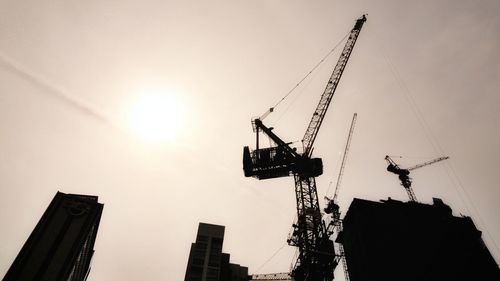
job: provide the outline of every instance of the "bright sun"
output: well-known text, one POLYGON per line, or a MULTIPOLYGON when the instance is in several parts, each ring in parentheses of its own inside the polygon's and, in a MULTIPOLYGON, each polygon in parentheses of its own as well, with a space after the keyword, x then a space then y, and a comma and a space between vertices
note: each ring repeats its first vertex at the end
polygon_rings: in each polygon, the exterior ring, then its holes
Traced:
POLYGON ((132 105, 129 114, 129 124, 133 133, 143 140, 150 142, 160 142, 171 141, 178 134, 181 127, 185 112, 180 102, 175 96, 167 94, 144 94, 135 101, 132 105))

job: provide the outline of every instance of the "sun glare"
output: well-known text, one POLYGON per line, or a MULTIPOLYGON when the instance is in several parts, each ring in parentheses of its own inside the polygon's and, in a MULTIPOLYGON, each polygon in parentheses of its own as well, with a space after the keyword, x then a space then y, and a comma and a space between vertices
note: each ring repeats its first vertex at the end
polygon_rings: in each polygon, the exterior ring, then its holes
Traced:
POLYGON ((176 136, 182 126, 184 111, 182 105, 174 95, 164 94, 144 94, 132 104, 129 116, 129 124, 133 133, 143 140, 150 142, 159 142, 172 141, 176 136))

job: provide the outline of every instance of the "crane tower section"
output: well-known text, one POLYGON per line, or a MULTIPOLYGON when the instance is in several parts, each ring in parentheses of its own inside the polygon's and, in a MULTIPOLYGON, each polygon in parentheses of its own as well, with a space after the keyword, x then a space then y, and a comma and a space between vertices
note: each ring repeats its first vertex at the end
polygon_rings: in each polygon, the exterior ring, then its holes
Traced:
POLYGON ((253 127, 256 134, 256 149, 251 151, 248 146, 244 146, 243 159, 243 169, 246 177, 254 177, 261 180, 282 177, 293 176, 295 183, 297 221, 293 226, 293 231, 288 240, 289 245, 298 247, 299 254, 292 271, 292 275, 295 281, 331 281, 333 277, 333 272, 337 264, 333 242, 330 238, 320 210, 315 178, 323 173, 323 166, 321 158, 312 158, 313 145, 325 115, 354 46, 366 18, 364 15, 356 21, 338 61, 316 108, 303 138, 303 153, 298 153, 296 149, 273 133, 273 129, 265 126, 259 118, 252 121, 253 127), (259 143, 260 131, 268 136, 274 144, 270 147, 260 148, 259 143))

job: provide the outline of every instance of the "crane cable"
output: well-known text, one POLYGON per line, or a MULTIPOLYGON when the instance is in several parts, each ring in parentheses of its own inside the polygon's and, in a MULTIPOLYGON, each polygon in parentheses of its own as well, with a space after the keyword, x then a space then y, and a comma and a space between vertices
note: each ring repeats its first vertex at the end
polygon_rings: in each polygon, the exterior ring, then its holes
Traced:
POLYGON ((275 108, 279 105, 293 92, 301 85, 303 81, 304 81, 322 64, 338 47, 347 37, 350 33, 350 31, 328 52, 304 77, 298 82, 298 83, 287 92, 285 96, 278 101, 275 105, 271 107, 263 114, 259 117, 262 120, 268 116, 269 114, 273 112, 275 108))
MULTIPOLYGON (((414 99, 409 88, 402 78, 387 52, 385 52, 381 42, 381 40, 374 40, 385 60, 389 69, 393 75, 401 89, 405 98, 413 112, 418 122, 422 128, 426 137, 436 153, 438 154, 445 155, 444 150, 443 150, 434 134, 432 133, 431 129, 414 99)), ((468 213, 472 214, 468 206, 471 206, 478 219, 480 224, 484 227, 487 235, 492 242, 498 254, 500 254, 500 249, 490 233, 479 212, 470 197, 452 165, 449 162, 443 163, 448 169, 444 169, 450 180, 455 181, 452 185, 454 187, 458 186, 462 192, 457 192, 458 196, 468 213)), ((373 30, 376 36, 378 37, 377 31, 373 30)))
POLYGON ((259 266, 255 272, 257 273, 268 263, 283 249, 286 244, 287 246, 286 240, 281 246, 281 247, 274 252, 261 266, 259 266))
MULTIPOLYGON (((285 246, 286 244, 287 246, 287 241, 284 241, 282 245, 263 263, 255 270, 255 273, 258 274, 258 272, 274 258, 285 246)), ((291 224, 295 223, 297 219, 297 217, 295 214, 291 220, 291 224)))

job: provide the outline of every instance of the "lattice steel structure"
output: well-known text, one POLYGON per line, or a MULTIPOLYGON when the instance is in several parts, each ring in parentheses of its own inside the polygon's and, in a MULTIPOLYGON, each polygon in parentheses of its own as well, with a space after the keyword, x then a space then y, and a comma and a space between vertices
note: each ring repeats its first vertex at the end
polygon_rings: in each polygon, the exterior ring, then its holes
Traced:
POLYGON ((299 248, 299 255, 291 274, 296 281, 310 280, 315 281, 331 281, 333 277, 333 272, 337 264, 335 257, 334 243, 330 239, 329 234, 323 221, 318 199, 315 178, 323 173, 323 166, 321 158, 311 158, 313 144, 335 91, 366 18, 363 16, 356 21, 354 28, 351 31, 349 37, 313 115, 302 141, 304 148, 303 153, 299 154, 296 150, 272 132, 272 128, 266 127, 260 119, 253 120, 253 124, 256 135, 256 149, 252 152, 248 147, 244 147, 243 160, 244 176, 265 179, 289 176, 294 176, 297 213, 297 222, 293 225, 294 229, 288 243, 299 248), (259 134, 262 130, 277 146, 268 148, 259 148, 259 134))
POLYGON ((347 63, 363 25, 367 18, 363 15, 360 19, 357 20, 355 25, 351 32, 337 63, 318 104, 311 119, 302 141, 304 149, 304 155, 310 156, 312 152, 312 147, 326 113, 347 63))

